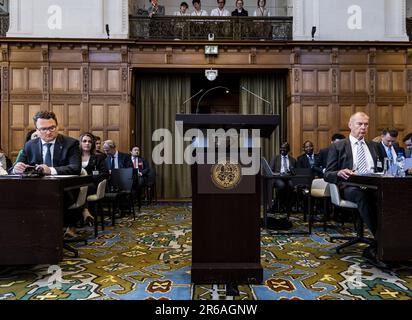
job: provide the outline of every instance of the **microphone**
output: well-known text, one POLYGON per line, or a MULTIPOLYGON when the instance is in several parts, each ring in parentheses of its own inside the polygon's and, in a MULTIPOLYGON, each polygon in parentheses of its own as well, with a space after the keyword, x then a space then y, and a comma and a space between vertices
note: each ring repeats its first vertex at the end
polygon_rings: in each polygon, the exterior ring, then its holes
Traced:
POLYGON ((109 40, 110 36, 109 24, 106 24, 105 27, 106 33, 109 40))
POLYGON ((244 87, 245 86, 240 86, 241 89, 251 94, 261 100, 269 104, 269 114, 272 114, 272 106, 271 102, 270 102, 267 100, 258 95, 244 87))
POLYGON ((202 89, 200 89, 197 93, 193 95, 182 103, 182 107, 180 113, 185 113, 183 108, 185 104, 191 100, 196 96, 200 94, 200 93, 204 91, 203 87, 202 89))
POLYGON ((199 113, 200 103, 204 96, 209 92, 213 90, 218 89, 220 88, 225 89, 225 93, 228 94, 229 92, 229 88, 222 86, 215 86, 217 87, 213 87, 207 90, 199 99, 197 105, 196 112, 195 112, 196 114, 199 113))
POLYGON ((316 26, 312 26, 311 34, 312 38, 312 41, 314 41, 314 37, 316 32, 316 28, 317 30, 316 26))

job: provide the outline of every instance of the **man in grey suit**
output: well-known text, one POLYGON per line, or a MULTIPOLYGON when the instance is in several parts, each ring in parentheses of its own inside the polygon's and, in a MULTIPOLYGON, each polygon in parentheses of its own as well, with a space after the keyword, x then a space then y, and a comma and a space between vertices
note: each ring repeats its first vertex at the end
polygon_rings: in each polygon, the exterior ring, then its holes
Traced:
MULTIPOLYGON (((342 194, 342 198, 353 202, 357 204, 361 218, 375 237, 377 229, 377 223, 376 196, 373 190, 365 189, 355 186, 350 186, 343 184, 350 176, 358 174, 365 174, 374 172, 376 168, 377 158, 376 150, 371 142, 365 140, 369 124, 369 119, 368 115, 362 112, 357 112, 351 116, 348 125, 351 131, 348 138, 331 145, 328 155, 328 159, 324 179, 328 182, 338 184, 342 194)), ((364 256, 371 261, 377 262, 376 255, 376 246, 375 244, 364 250, 364 256)))
POLYGON ((164 16, 165 14, 165 7, 163 6, 158 5, 158 0, 150 0, 148 1, 152 4, 151 5, 148 9, 148 13, 149 17, 158 16, 164 16))
POLYGON ((12 172, 18 174, 23 173, 28 166, 35 166, 37 170, 41 170, 46 175, 79 175, 81 170, 81 160, 78 140, 59 134, 57 119, 54 113, 49 111, 38 111, 33 118, 33 120, 40 137, 33 140, 29 140, 24 146, 19 162, 14 165, 12 172))

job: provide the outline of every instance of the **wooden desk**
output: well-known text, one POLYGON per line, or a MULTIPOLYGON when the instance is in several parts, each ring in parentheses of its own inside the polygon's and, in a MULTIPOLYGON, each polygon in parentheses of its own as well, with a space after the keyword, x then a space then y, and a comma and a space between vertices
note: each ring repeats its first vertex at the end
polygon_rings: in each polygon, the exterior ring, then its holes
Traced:
POLYGON ((77 188, 92 182, 92 176, 80 176, 32 178, 22 178, 18 176, 0 176, 0 265, 37 264, 55 264, 62 260, 63 254, 63 235, 64 191, 77 188))
POLYGON ((398 261, 407 260, 412 258, 412 205, 411 201, 412 197, 412 177, 399 178, 378 176, 353 176, 348 180, 348 184, 359 186, 365 186, 377 190, 378 226, 376 238, 378 245, 378 255, 381 260, 386 261, 398 261))

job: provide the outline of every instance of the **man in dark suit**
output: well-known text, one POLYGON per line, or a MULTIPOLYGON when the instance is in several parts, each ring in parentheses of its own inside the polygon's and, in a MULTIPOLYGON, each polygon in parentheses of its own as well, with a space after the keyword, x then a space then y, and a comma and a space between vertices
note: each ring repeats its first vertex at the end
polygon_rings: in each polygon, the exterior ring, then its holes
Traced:
MULTIPOLYGON (((326 169, 328 153, 330 148, 330 146, 327 147, 320 150, 318 156, 315 160, 315 164, 314 169, 318 176, 321 178, 323 177, 326 169)), ((335 133, 334 135, 333 133, 331 140, 331 144, 335 143, 341 140, 345 139, 345 136, 339 133, 335 133)))
MULTIPOLYGON (((36 170, 42 171, 46 175, 79 175, 81 171, 81 158, 78 140, 59 134, 58 129, 58 124, 56 116, 53 112, 47 111, 39 111, 34 115, 33 120, 39 137, 28 141, 24 146, 19 159, 12 169, 12 173, 19 174, 23 173, 28 166, 35 166, 36 170)), ((71 230, 76 224, 77 216, 65 211, 64 220, 64 224, 68 227, 66 231, 66 235, 72 235, 71 230)), ((67 208, 75 202, 78 194, 78 190, 71 190, 64 193, 64 207, 67 208)))
POLYGON ((24 146, 23 151, 19 160, 14 166, 12 172, 18 174, 23 173, 28 166, 34 166, 39 170, 43 171, 44 175, 79 175, 81 170, 81 160, 79 146, 79 142, 75 139, 61 135, 58 131, 58 126, 57 119, 54 113, 49 111, 40 111, 35 114, 33 120, 40 137, 29 141, 24 146))
MULTIPOLYGON (((280 147, 280 154, 271 159, 270 166, 274 173, 280 173, 281 175, 285 174, 286 175, 291 173, 296 166, 297 162, 295 158, 289 156, 290 147, 288 142, 283 142, 280 147)), ((289 194, 289 190, 286 188, 293 188, 292 180, 288 180, 285 184, 285 180, 279 179, 274 179, 271 186, 270 191, 274 187, 277 191, 278 198, 279 200, 279 204, 284 204, 288 201, 287 196, 289 194)), ((269 201, 272 201, 271 197, 269 197, 269 201)))
POLYGON ((165 14, 165 7, 163 6, 158 5, 158 0, 149 0, 149 1, 151 4, 148 9, 148 13, 149 17, 158 16, 164 16, 165 14))
POLYGON ((117 151, 115 143, 111 140, 106 140, 103 145, 103 149, 107 156, 105 162, 106 160, 106 165, 109 169, 110 171, 114 169, 123 168, 128 168, 133 167, 133 164, 129 155, 128 154, 117 151))
POLYGON ((303 145, 303 149, 304 153, 297 158, 297 168, 303 168, 312 169, 313 176, 314 175, 318 175, 322 172, 319 168, 315 167, 315 164, 320 161, 318 160, 319 156, 315 154, 314 153, 314 146, 312 142, 308 140, 306 141, 305 141, 303 145))
MULTIPOLYGON (((353 202, 357 204, 361 218, 375 237, 377 229, 376 196, 373 190, 365 189, 355 186, 350 186, 343 184, 350 176, 358 174, 366 174, 374 171, 376 167, 377 157, 373 143, 365 140, 369 124, 369 118, 364 112, 358 112, 351 116, 348 124, 351 131, 348 139, 345 139, 331 145, 329 151, 327 165, 324 179, 328 182, 338 184, 342 193, 342 198, 353 202)), ((377 263, 376 252, 376 245, 372 245, 364 250, 364 255, 369 261, 377 263)))
POLYGON ((139 187, 143 187, 147 182, 147 176, 150 170, 150 167, 146 159, 140 156, 140 149, 138 146, 134 146, 130 151, 131 155, 131 160, 135 169, 137 169, 139 178, 138 180, 139 182, 139 187))
POLYGON ((403 139, 403 142, 405 146, 405 157, 407 158, 411 158, 412 156, 412 133, 408 133, 403 139))
POLYGON ((387 158, 395 162, 397 161, 397 156, 399 152, 403 154, 406 152, 397 145, 398 130, 394 128, 386 128, 382 130, 381 138, 381 142, 375 142, 376 151, 378 156, 377 169, 379 172, 383 171, 384 158, 387 158))
POLYGON ((243 4, 243 0, 237 0, 236 3, 236 9, 230 14, 233 16, 248 16, 248 11, 244 9, 243 4))

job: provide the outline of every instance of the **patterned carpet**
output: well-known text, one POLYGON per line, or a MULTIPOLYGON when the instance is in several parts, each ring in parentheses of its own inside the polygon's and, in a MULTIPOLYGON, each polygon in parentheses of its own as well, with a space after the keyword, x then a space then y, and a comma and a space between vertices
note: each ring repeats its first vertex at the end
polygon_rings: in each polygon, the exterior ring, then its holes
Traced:
POLYGON ((274 236, 262 232, 262 264, 264 268, 264 283, 260 285, 247 285, 239 286, 239 296, 226 296, 226 289, 224 285, 193 286, 190 282, 191 240, 191 206, 187 204, 164 204, 156 206, 143 207, 135 220, 127 217, 119 220, 115 227, 108 226, 96 240, 92 238, 88 245, 77 244, 81 256, 75 259, 68 256, 57 266, 40 265, 29 267, 0 267, 0 299, 45 300, 65 299, 69 300, 82 299, 122 299, 223 300, 227 299, 264 300, 295 299, 313 300, 318 299, 337 299, 342 300, 363 299, 378 300, 383 299, 412 300, 412 262, 408 262, 389 272, 382 271, 366 263, 361 256, 362 246, 351 248, 339 255, 332 249, 337 245, 328 241, 330 235, 347 232, 351 229, 329 228, 327 233, 322 232, 320 226, 310 236, 274 236))

